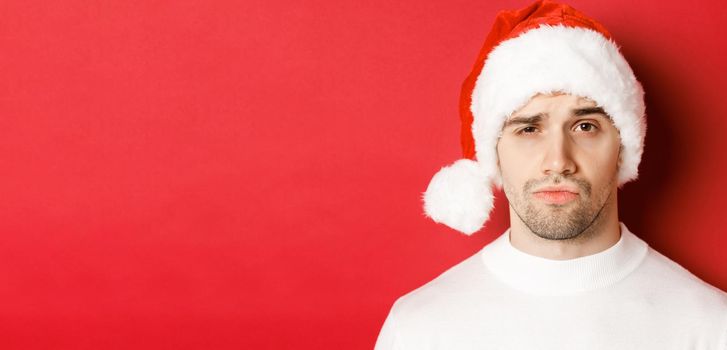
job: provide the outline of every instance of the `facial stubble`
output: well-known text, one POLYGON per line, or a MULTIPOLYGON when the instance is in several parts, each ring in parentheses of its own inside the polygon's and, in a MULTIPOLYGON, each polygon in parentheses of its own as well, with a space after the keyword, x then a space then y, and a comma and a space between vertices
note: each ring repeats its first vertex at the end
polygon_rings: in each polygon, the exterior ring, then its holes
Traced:
POLYGON ((530 180, 526 182, 521 193, 516 195, 506 183, 503 187, 514 212, 533 234, 548 240, 576 240, 587 239, 592 233, 597 232, 604 222, 602 213, 604 213, 609 204, 613 191, 613 178, 608 184, 605 191, 601 191, 596 198, 591 199, 592 189, 591 184, 584 180, 557 175, 541 180, 530 180), (534 189, 543 184, 558 184, 567 181, 579 187, 579 196, 576 201, 560 205, 539 203, 530 197, 534 189))

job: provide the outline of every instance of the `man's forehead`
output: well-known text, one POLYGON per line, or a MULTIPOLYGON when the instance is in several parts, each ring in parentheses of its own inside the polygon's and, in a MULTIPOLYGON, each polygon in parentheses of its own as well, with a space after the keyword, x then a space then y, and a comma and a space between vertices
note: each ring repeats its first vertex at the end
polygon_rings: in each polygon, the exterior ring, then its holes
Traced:
MULTIPOLYGON (((511 114, 506 120, 511 119, 515 117, 527 115, 535 115, 541 113, 545 109, 551 107, 553 103, 567 103, 574 114, 583 114, 578 112, 580 109, 587 109, 597 111, 599 110, 598 105, 594 100, 587 97, 559 92, 555 92, 553 93, 539 93, 530 98, 525 104, 511 114), (557 100, 552 99, 557 98, 557 100)), ((604 115, 605 113, 601 108, 600 110, 604 115)))
MULTIPOLYGON (((569 107, 569 118, 574 118, 587 115, 608 120, 611 120, 610 116, 590 98, 561 93, 557 94, 538 94, 532 98, 539 98, 539 96, 548 97, 567 95, 571 104, 569 107)), ((511 114, 504 122, 503 128, 513 125, 538 123, 549 118, 549 114, 537 105, 530 108, 526 106, 511 114)))

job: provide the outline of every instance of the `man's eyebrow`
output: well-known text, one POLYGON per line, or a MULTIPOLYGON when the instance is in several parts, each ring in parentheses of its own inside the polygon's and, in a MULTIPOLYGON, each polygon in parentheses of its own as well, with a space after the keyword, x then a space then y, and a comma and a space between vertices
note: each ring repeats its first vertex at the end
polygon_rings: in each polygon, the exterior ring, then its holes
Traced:
POLYGON ((515 124, 534 124, 540 122, 544 117, 545 116, 541 113, 542 114, 538 114, 531 116, 518 116, 508 119, 505 123, 504 128, 508 127, 515 124))
MULTIPOLYGON (((512 125, 519 124, 535 124, 541 122, 545 118, 544 114, 540 113, 535 115, 529 116, 516 116, 506 120, 505 124, 502 128, 506 128, 512 125)), ((610 116, 604 111, 602 107, 587 107, 583 108, 578 108, 572 109, 571 116, 575 117, 594 114, 600 114, 606 118, 610 120, 610 116)))
POLYGON ((575 116, 581 116, 593 114, 601 114, 605 117, 609 119, 610 119, 610 116, 604 111, 602 107, 588 107, 584 108, 577 108, 572 110, 572 115, 575 116))

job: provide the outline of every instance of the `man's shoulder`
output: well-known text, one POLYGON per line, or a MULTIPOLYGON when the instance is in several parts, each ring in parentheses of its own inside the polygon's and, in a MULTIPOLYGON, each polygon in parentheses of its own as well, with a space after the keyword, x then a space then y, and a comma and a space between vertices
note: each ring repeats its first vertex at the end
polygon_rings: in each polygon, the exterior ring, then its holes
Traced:
POLYGON ((491 286, 485 266, 481 258, 481 250, 462 261, 451 267, 428 282, 398 298, 392 308, 392 312, 403 318, 410 318, 414 319, 439 314, 444 310, 454 310, 460 305, 465 308, 473 297, 481 300, 486 296, 491 286))
POLYGON ((427 339, 435 334, 463 334, 474 314, 481 318, 484 313, 472 311, 478 306, 489 305, 490 301, 487 296, 490 292, 492 283, 485 267, 480 250, 447 269, 428 282, 399 297, 392 306, 377 342, 377 348, 426 348, 427 339))
POLYGON ((649 247, 649 253, 644 261, 642 273, 648 280, 652 287, 657 288, 661 294, 680 301, 681 305, 687 305, 692 309, 723 316, 727 315, 727 293, 703 280, 681 265, 653 248, 649 247))

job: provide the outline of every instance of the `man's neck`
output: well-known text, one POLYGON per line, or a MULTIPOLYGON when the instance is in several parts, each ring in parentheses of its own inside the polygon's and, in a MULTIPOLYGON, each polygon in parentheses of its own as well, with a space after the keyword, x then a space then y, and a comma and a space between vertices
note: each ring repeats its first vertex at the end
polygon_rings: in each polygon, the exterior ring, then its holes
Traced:
POLYGON ((577 237, 565 240, 552 240, 541 238, 533 233, 510 208, 510 241, 513 247, 528 254, 554 260, 566 260, 591 255, 604 251, 618 242, 620 238, 620 224, 618 218, 617 205, 610 203, 599 216, 586 230, 577 237))

